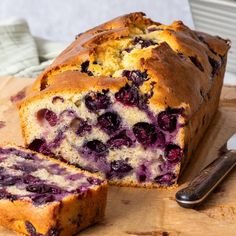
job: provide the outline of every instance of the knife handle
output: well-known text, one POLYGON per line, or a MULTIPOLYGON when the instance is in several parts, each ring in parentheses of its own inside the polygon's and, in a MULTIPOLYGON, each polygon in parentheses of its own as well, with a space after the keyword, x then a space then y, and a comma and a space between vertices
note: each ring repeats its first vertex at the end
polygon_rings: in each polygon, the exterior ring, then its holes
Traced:
POLYGON ((236 153, 228 152, 219 157, 211 163, 198 174, 190 183, 186 188, 179 190, 176 194, 176 200, 181 207, 188 208, 193 208, 201 204, 205 199, 214 189, 224 178, 233 168, 236 164, 236 153))

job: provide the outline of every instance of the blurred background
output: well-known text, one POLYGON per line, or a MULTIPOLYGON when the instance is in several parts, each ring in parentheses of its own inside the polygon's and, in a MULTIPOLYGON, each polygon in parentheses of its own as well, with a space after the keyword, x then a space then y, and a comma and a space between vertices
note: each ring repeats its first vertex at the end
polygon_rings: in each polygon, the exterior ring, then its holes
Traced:
MULTIPOLYGON (((232 46, 228 60, 227 71, 231 73, 236 73, 236 0, 136 0, 41 0, 0 0, 0 45, 8 45, 7 40, 12 44, 19 43, 32 46, 36 43, 36 51, 30 50, 27 54, 33 54, 38 53, 39 61, 29 62, 34 66, 41 65, 35 70, 28 70, 18 73, 19 76, 36 76, 39 71, 50 63, 59 52, 74 39, 77 34, 113 18, 123 14, 137 11, 145 12, 147 16, 157 21, 165 24, 169 24, 176 20, 181 20, 188 26, 197 30, 207 32, 214 35, 218 35, 224 38, 229 38, 232 42, 232 46), (26 37, 25 30, 29 35, 26 41, 26 37), (40 63, 45 61, 49 61, 42 64, 40 63), (14 26, 7 27, 9 24, 14 26), (24 19, 22 22, 18 19, 24 19), (12 35, 8 36, 11 31, 12 35)), ((1 65, 1 59, 10 57, 8 47, 3 53, 0 47, 0 75, 11 74, 16 75, 16 72, 20 71, 19 67, 8 70, 5 69, 7 64, 1 65)), ((236 78, 231 76, 226 76, 226 82, 236 82, 236 78)), ((20 56, 23 51, 19 51, 20 56)), ((21 50, 16 46, 17 50, 21 50)))
POLYGON ((64 42, 71 42, 77 34, 113 18, 123 14, 138 11, 146 12, 147 16, 157 21, 168 24, 177 19, 181 19, 192 28, 193 24, 189 7, 188 0, 0 0, 0 19, 6 19, 10 17, 18 17, 26 19, 30 27, 32 34, 49 39, 64 42))

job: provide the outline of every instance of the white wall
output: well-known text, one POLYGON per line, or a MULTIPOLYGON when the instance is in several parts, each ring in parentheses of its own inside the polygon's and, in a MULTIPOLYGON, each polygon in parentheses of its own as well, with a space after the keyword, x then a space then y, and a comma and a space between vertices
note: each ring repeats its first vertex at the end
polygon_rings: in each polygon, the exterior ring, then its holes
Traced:
POLYGON ((170 23, 174 20, 178 19, 182 20, 191 27, 193 26, 192 20, 187 0, 0 0, 0 20, 5 19, 12 16, 24 18, 28 20, 31 30, 34 35, 40 36, 49 39, 69 42, 74 39, 75 35, 110 19, 123 14, 135 11, 142 11, 155 20, 164 23, 170 23))

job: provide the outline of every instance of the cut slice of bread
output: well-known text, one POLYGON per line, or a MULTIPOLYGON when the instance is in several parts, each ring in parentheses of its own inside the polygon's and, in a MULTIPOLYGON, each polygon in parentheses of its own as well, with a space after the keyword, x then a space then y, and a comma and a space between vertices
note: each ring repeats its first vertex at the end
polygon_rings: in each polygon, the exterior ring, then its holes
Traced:
POLYGON ((105 180, 98 176, 79 169, 56 160, 26 149, 12 145, 0 146, 0 224, 5 227, 24 234, 29 235, 66 236, 73 235, 88 226, 97 223, 103 219, 106 204, 107 184, 105 180))

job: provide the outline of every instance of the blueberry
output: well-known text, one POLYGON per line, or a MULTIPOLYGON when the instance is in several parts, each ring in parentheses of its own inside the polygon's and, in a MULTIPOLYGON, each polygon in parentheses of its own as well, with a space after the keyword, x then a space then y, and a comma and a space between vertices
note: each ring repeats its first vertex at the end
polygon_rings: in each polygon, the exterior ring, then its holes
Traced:
POLYGON ((107 141, 107 146, 108 144, 109 148, 122 148, 120 147, 125 146, 130 147, 133 143, 133 142, 127 135, 126 130, 121 131, 119 134, 118 134, 114 136, 107 141))
POLYGON ((176 130, 177 120, 177 118, 176 114, 171 114, 171 113, 167 111, 164 111, 160 113, 159 114, 157 119, 158 125, 162 130, 170 132, 170 133, 176 130))
POLYGON ((41 139, 34 139, 28 146, 28 148, 34 151, 39 152, 40 147, 45 143, 45 140, 41 139))
POLYGON ((127 161, 123 160, 114 160, 116 161, 112 161, 111 164, 111 170, 116 171, 114 172, 119 172, 124 173, 129 172, 134 168, 130 167, 132 166, 128 164, 127 161))
POLYGON ((44 119, 48 121, 46 122, 48 122, 50 126, 55 126, 57 123, 58 119, 56 113, 54 113, 54 112, 50 110, 45 108, 46 109, 42 109, 37 112, 37 118, 40 122, 41 121, 44 119))
POLYGON ((74 191, 77 193, 82 193, 87 192, 89 188, 88 187, 87 185, 82 186, 84 185, 81 186, 74 191))
POLYGON ((37 167, 35 166, 33 166, 29 164, 20 163, 18 164, 13 166, 14 169, 24 171, 22 172, 27 172, 27 173, 36 171, 37 169, 37 167))
POLYGON ((128 84, 125 85, 125 86, 120 89, 116 94, 115 92, 115 97, 117 101, 121 102, 122 104, 130 106, 134 106, 139 104, 139 92, 137 87, 135 86, 131 86, 128 84))
POLYGON ((46 234, 46 236, 59 236, 60 232, 60 230, 58 228, 54 227, 50 229, 49 230, 46 234))
POLYGON ((176 130, 177 126, 177 119, 179 115, 183 115, 184 111, 184 109, 182 108, 172 108, 168 107, 165 111, 160 112, 157 118, 157 122, 159 127, 163 130, 171 133, 172 132, 176 130))
POLYGON ((5 154, 3 155, 8 154, 11 152, 10 149, 2 148, 0 146, 0 154, 5 154))
POLYGON ((139 182, 145 182, 147 178, 148 177, 144 174, 139 175, 139 179, 138 177, 139 182))
POLYGON ((166 158, 169 162, 178 162, 181 158, 183 154, 183 151, 178 145, 174 144, 168 144, 165 149, 164 154, 166 158))
POLYGON ((42 194, 34 196, 31 198, 34 203, 38 205, 45 204, 49 202, 51 202, 55 200, 54 196, 51 194, 42 194))
POLYGON ((99 116, 97 120, 98 124, 102 130, 106 132, 107 134, 111 134, 118 130, 121 124, 121 118, 117 113, 113 112, 107 112, 99 116))
POLYGON ((29 160, 35 160, 36 156, 36 154, 34 153, 29 153, 21 151, 17 151, 14 153, 24 159, 29 160))
POLYGON ((89 65, 89 61, 86 61, 82 63, 81 66, 81 72, 84 73, 88 74, 89 76, 93 76, 93 73, 89 70, 88 69, 89 65))
POLYGON ((18 182, 20 181, 20 177, 17 176, 3 175, 1 176, 0 177, 0 186, 10 186, 14 185, 18 182))
POLYGON ((88 150, 88 153, 98 155, 102 155, 102 156, 107 154, 108 151, 106 145, 102 142, 99 140, 95 139, 91 141, 88 141, 84 146, 84 148, 88 150))
POLYGON ((134 49, 132 48, 125 48, 124 51, 127 51, 125 52, 129 53, 134 49))
POLYGON ((106 173, 106 177, 109 179, 114 178, 112 177, 122 178, 126 175, 131 171, 133 170, 133 167, 126 161, 128 160, 115 160, 110 163, 110 171, 106 173))
POLYGON ((26 189, 27 191, 40 194, 50 193, 55 194, 59 194, 61 193, 61 189, 58 187, 48 185, 46 184, 41 183, 37 184, 32 184, 27 186, 26 189))
POLYGON ((96 185, 100 185, 102 182, 103 181, 97 178, 92 177, 88 177, 87 180, 90 184, 96 185))
POLYGON ((133 127, 133 132, 138 142, 145 146, 148 146, 155 143, 157 139, 157 133, 154 125, 146 122, 137 122, 133 127))
POLYGON ((16 155, 28 160, 34 160, 36 156, 34 153, 30 153, 15 149, 16 148, 4 148, 6 149, 0 148, 0 154, 11 154, 16 155))
POLYGON ((211 76, 214 77, 218 70, 220 66, 220 63, 214 59, 208 56, 208 60, 211 65, 212 69, 211 76))
POLYGON ((142 110, 146 110, 148 108, 147 105, 148 101, 153 95, 153 90, 155 82, 151 83, 150 84, 151 88, 149 92, 143 95, 139 93, 139 91, 138 86, 137 86, 134 84, 131 85, 127 84, 118 91, 115 95, 116 100, 120 102, 125 105, 130 106, 136 106, 140 109, 142 110))
POLYGON ((166 174, 155 177, 154 181, 159 184, 164 185, 165 185, 169 186, 173 184, 175 179, 176 179, 176 175, 172 173, 166 173, 166 174))
POLYGON ((145 163, 144 163, 139 166, 138 165, 136 176, 137 174, 137 178, 139 182, 142 182, 149 181, 151 174, 149 166, 150 166, 150 162, 149 161, 145 161, 145 163))
POLYGON ((72 181, 76 181, 82 178, 83 176, 83 174, 79 174, 81 173, 77 174, 72 174, 66 177, 67 179, 72 181))
POLYGON ((148 76, 146 72, 142 72, 139 70, 134 70, 128 71, 130 70, 125 70, 122 72, 122 76, 128 77, 126 78, 131 81, 137 86, 138 86, 142 85, 145 80, 147 80, 147 76, 148 76))
POLYGON ((70 127, 75 133, 75 134, 81 137, 85 135, 87 133, 91 132, 92 128, 92 126, 90 125, 84 120, 80 118, 75 118, 71 121, 70 126, 70 127))
POLYGON ((43 153, 43 154, 47 155, 51 155, 52 153, 47 145, 46 141, 43 139, 34 139, 28 146, 28 148, 34 151, 43 153))
POLYGON ((189 56, 189 57, 191 61, 200 71, 204 72, 204 69, 201 63, 197 57, 198 56, 189 56))
POLYGON ((98 93, 91 92, 85 96, 85 104, 89 111, 94 112, 96 112, 102 109, 107 109, 111 104, 110 97, 107 95, 108 91, 109 90, 103 90, 103 93, 97 92, 98 93))
POLYGON ((17 196, 9 193, 4 189, 0 189, 0 199, 9 199, 11 201, 17 200, 17 196))
POLYGON ((28 232, 28 234, 29 232, 31 236, 39 236, 39 235, 36 230, 32 223, 28 221, 25 221, 25 226, 28 232))
POLYGON ((135 37, 133 41, 133 42, 136 46, 137 44, 141 46, 141 48, 145 48, 151 46, 151 45, 155 45, 159 44, 157 43, 152 40, 146 39, 141 38, 143 37, 135 37))

